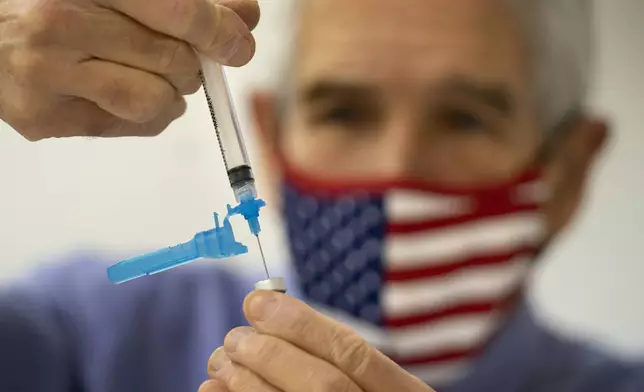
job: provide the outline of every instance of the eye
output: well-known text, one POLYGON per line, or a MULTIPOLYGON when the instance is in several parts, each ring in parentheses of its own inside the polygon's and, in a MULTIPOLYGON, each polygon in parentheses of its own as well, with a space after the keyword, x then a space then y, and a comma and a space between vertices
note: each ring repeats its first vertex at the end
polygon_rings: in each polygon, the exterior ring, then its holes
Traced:
POLYGON ((338 104, 328 108, 325 110, 321 111, 317 117, 319 122, 326 125, 345 126, 358 126, 368 121, 369 121, 369 115, 367 110, 356 105, 346 104, 338 104))
POLYGON ((446 129, 450 130, 471 132, 474 131, 480 131, 485 129, 485 125, 481 116, 474 112, 462 109, 446 109, 441 115, 441 123, 446 129))

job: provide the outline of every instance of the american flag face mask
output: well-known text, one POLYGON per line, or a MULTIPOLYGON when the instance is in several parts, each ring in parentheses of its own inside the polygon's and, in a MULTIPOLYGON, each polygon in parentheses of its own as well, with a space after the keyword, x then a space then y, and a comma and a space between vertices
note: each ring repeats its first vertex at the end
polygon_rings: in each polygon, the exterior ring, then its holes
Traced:
POLYGON ((362 183, 343 183, 320 181, 289 169, 286 173, 284 195, 285 215, 294 265, 305 298, 321 310, 348 324, 364 336, 368 341, 410 372, 435 387, 449 384, 465 375, 478 352, 493 338, 518 297, 546 236, 541 207, 547 196, 539 172, 529 173, 498 187, 465 191, 448 189, 414 181, 397 181, 362 183))

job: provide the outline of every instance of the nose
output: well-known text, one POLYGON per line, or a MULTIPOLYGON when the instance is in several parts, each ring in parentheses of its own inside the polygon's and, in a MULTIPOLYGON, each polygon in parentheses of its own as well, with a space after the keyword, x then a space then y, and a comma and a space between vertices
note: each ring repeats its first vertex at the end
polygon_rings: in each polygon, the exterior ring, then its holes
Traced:
POLYGON ((377 158, 374 162, 375 168, 386 177, 403 178, 423 178, 427 176, 423 169, 425 165, 423 163, 427 158, 425 143, 419 130, 419 125, 414 116, 407 113, 397 113, 392 115, 384 125, 379 137, 378 148, 379 153, 377 158))

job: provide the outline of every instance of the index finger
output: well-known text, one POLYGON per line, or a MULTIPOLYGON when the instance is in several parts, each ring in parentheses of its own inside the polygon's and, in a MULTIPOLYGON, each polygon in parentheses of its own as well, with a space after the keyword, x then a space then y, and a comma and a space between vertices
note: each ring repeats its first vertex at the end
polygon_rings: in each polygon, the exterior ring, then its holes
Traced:
POLYGON ((255 291, 247 296, 243 306, 244 312, 252 326, 259 332, 286 340, 313 355, 334 365, 363 389, 374 392, 382 392, 396 390, 431 392, 425 383, 409 374, 380 352, 369 345, 357 334, 349 328, 316 311, 301 301, 283 294, 266 291, 255 291))
POLYGON ((248 27, 251 31, 255 29, 259 23, 260 15, 260 9, 259 4, 257 0, 218 0, 218 4, 222 5, 231 9, 238 14, 248 27))
POLYGON ((148 0, 95 0, 102 6, 118 11, 134 19, 153 30, 166 34, 189 43, 196 49, 214 60, 226 65, 238 66, 246 63, 253 57, 255 46, 255 42, 248 25, 244 21, 235 11, 228 7, 217 3, 213 0, 156 0, 152 2, 148 0))

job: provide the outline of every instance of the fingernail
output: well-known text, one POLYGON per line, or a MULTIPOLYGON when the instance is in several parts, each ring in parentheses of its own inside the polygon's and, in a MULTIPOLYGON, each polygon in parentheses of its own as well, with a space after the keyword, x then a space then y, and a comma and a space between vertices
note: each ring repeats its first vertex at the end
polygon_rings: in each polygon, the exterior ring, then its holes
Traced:
POLYGON ((224 346, 226 352, 231 353, 235 352, 240 342, 247 336, 252 332, 247 328, 239 328, 233 330, 227 335, 225 339, 224 346))
POLYGON ((217 371, 225 366, 231 362, 230 360, 224 351, 223 347, 219 347, 212 355, 209 363, 213 369, 213 370, 217 371))
POLYGON ((255 292, 251 298, 249 304, 249 316, 256 321, 263 321, 269 318, 274 312, 278 306, 278 301, 277 297, 274 293, 266 292, 255 292))

